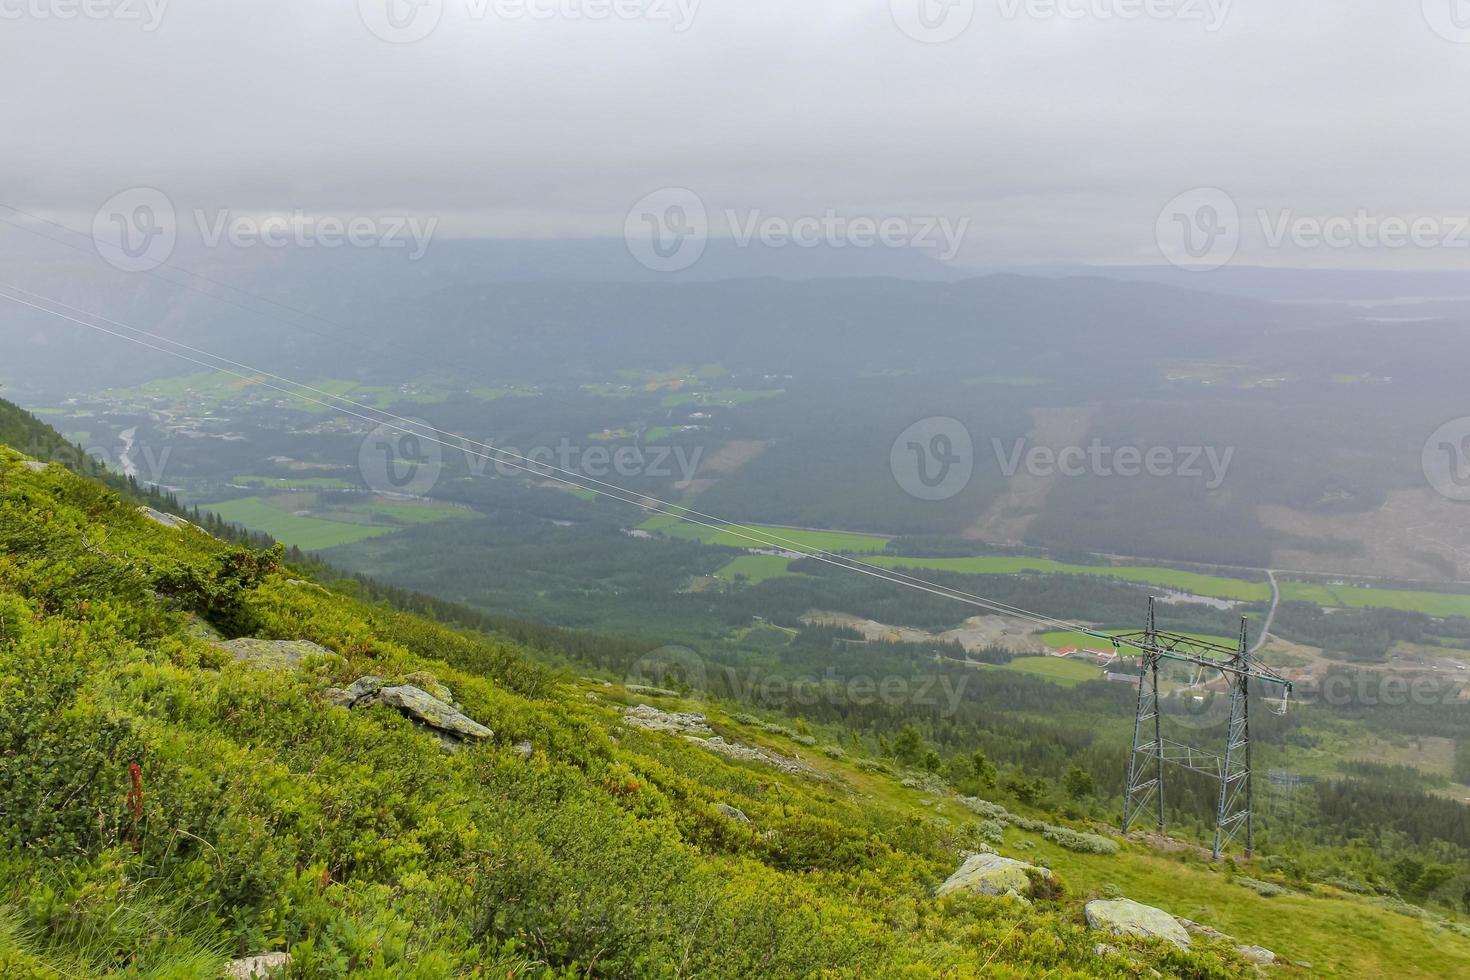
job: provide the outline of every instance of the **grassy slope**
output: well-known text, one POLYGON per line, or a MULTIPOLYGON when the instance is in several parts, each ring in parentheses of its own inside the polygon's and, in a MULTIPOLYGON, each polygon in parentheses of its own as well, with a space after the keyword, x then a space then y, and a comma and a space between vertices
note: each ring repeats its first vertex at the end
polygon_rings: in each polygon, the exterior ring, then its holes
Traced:
MULTIPOLYGON (((1074 885, 1069 896, 1028 909, 989 899, 931 900, 930 889, 958 863, 975 817, 944 792, 918 791, 736 722, 717 706, 703 706, 726 737, 797 753, 832 778, 820 782, 727 762, 682 740, 620 726, 621 687, 570 686, 532 666, 507 642, 447 629, 290 581, 289 570, 266 571, 224 609, 257 636, 313 639, 333 652, 299 672, 247 670, 188 632, 183 614, 154 596, 179 568, 213 569, 226 549, 200 532, 162 529, 90 485, 55 469, 35 474, 0 458, 0 742, 21 750, 0 760, 7 791, 0 818, 0 972, 22 976, 109 975, 208 976, 228 954, 289 945, 302 976, 433 976, 555 968, 609 975, 667 973, 672 962, 704 975, 1127 976, 1134 970, 1092 953, 1095 938, 1080 927, 1080 903, 1108 883, 1208 922, 1339 975, 1445 976, 1470 969, 1470 942, 1455 935, 1414 944, 1420 923, 1355 901, 1325 898, 1260 899, 1211 870, 1128 847, 1120 856, 1086 858, 1042 844, 1035 850, 1074 885), (324 708, 321 691, 369 671, 390 676, 431 668, 496 738, 453 757, 390 711, 324 708), (140 760, 146 787, 141 821, 127 807, 126 762, 140 760), (716 801, 740 806, 754 823, 735 824, 714 811, 716 801), (534 747, 524 762, 511 746, 523 739, 534 747)), ((1222 951, 1183 955, 1127 941, 1166 976, 1248 976, 1222 951)), ((1003 854, 1028 836, 1011 830, 1003 854)))

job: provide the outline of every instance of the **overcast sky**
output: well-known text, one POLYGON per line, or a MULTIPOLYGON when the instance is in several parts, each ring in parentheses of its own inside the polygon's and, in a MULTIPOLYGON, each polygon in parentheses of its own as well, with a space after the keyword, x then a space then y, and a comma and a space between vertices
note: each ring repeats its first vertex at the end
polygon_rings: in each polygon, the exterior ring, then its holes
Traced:
POLYGON ((158 187, 181 209, 418 215, 438 219, 440 234, 501 236, 620 235, 633 202, 665 186, 693 189, 720 235, 725 214, 947 217, 970 222, 963 261, 1160 262, 1160 214, 1174 197, 1195 188, 1221 188, 1240 212, 1240 258, 1259 263, 1470 268, 1470 233, 1456 228, 1470 210, 1464 162, 1470 158, 1470 2, 1462 0, 693 0, 452 0, 351 0, 0 0, 0 202, 87 226, 100 203, 133 186, 158 187), (1292 216, 1419 220, 1419 245, 1350 247, 1269 247, 1260 210, 1273 222, 1292 216), (66 19, 82 3, 107 16, 66 19), (611 5, 643 16, 595 18, 611 5))

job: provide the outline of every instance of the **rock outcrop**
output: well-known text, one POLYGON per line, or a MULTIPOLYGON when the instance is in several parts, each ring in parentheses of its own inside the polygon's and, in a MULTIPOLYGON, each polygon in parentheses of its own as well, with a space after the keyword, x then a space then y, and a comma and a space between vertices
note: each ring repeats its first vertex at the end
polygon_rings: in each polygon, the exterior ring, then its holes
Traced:
POLYGON ((719 736, 708 738, 686 735, 689 741, 719 755, 739 761, 752 762, 770 766, 787 773, 825 779, 829 777, 796 759, 753 747, 728 741, 719 736))
POLYGON ((1133 936, 1162 939, 1184 949, 1191 945, 1190 934, 1180 922, 1167 912, 1126 899, 1096 900, 1085 905, 1084 914, 1090 928, 1117 936, 1133 936))
POLYGON ((1050 870, 992 853, 977 853, 967 858, 960 868, 936 889, 937 897, 963 892, 992 896, 1013 895, 1023 898, 1032 897, 1033 875, 1048 879, 1052 877, 1050 870))
POLYGON ((751 823, 750 819, 744 812, 737 808, 724 803, 716 803, 716 809, 724 816, 739 823, 751 823))
POLYGON ((224 975, 227 980, 264 980, 280 973, 291 962, 291 956, 284 952, 273 952, 232 960, 225 967, 224 975))
POLYGON ((316 656, 331 657, 332 652, 313 642, 302 640, 268 640, 252 638, 242 638, 215 644, 235 658, 239 662, 248 664, 259 669, 269 670, 294 669, 309 657, 316 656))
POLYGON ((146 506, 140 506, 137 511, 152 522, 171 529, 182 529, 193 526, 190 522, 178 517, 161 512, 146 506))
POLYGON ((456 750, 466 741, 481 740, 493 737, 492 730, 468 717, 452 702, 450 690, 424 671, 405 676, 425 684, 444 697, 438 697, 424 689, 407 683, 391 685, 383 678, 370 675, 358 678, 347 689, 331 688, 326 693, 327 700, 336 706, 352 709, 378 704, 396 709, 418 725, 436 734, 447 749, 456 750))
POLYGON ((1231 936, 1211 927, 1183 917, 1177 917, 1177 921, 1193 936, 1200 936, 1213 940, 1221 940, 1231 943, 1241 956, 1259 966, 1275 965, 1279 959, 1274 952, 1261 946, 1241 943, 1231 936))
POLYGON ((381 703, 397 709, 409 717, 438 731, 448 733, 462 739, 486 739, 493 736, 493 732, 456 709, 417 687, 405 685, 383 688, 376 694, 381 703))
POLYGON ((644 704, 628 708, 623 715, 623 723, 648 730, 671 734, 698 735, 708 736, 713 734, 704 714, 667 712, 644 704))

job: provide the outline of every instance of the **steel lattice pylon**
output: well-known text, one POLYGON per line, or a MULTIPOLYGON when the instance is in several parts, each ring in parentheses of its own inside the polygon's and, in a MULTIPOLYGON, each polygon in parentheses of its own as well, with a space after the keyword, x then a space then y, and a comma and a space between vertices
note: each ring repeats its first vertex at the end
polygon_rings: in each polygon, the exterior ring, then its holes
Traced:
POLYGON ((1165 831, 1165 763, 1208 774, 1219 780, 1213 853, 1217 860, 1232 840, 1243 834, 1246 857, 1251 857, 1254 849, 1252 766, 1249 714, 1250 679, 1282 686, 1288 699, 1293 684, 1252 662, 1247 635, 1248 621, 1242 616, 1238 646, 1234 649, 1183 635, 1158 631, 1156 627, 1154 601, 1150 597, 1146 630, 1111 638, 1116 645, 1134 647, 1141 652, 1135 727, 1124 801, 1123 828, 1125 834, 1142 811, 1155 809, 1158 832, 1165 831), (1193 664, 1202 669, 1219 670, 1229 683, 1231 703, 1223 757, 1163 738, 1159 677, 1160 664, 1165 660, 1193 664))

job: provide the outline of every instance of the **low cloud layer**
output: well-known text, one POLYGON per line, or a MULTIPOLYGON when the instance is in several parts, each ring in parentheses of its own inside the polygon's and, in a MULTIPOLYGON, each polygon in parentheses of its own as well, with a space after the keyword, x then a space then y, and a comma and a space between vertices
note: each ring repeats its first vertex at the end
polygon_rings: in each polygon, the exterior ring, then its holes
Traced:
POLYGON ((1470 237, 1454 231, 1470 210, 1464 196, 1464 92, 1470 89, 1470 12, 1460 0, 1306 0, 1292 5, 1240 0, 458 0, 371 0, 318 4, 286 0, 0 0, 0 122, 9 138, 0 162, 0 203, 88 228, 100 204, 129 187, 159 188, 182 212, 417 216, 444 236, 621 236, 634 203, 665 187, 689 188, 709 210, 711 236, 737 234, 721 216, 799 218, 944 220, 968 230, 958 261, 1148 263, 1232 244, 1232 259, 1270 264, 1456 268, 1470 265, 1470 237), (1220 190, 1234 210, 1234 239, 1206 238, 1220 209, 1167 214, 1167 205, 1198 189, 1220 190), (1403 222, 1407 245, 1385 243, 1403 222))

